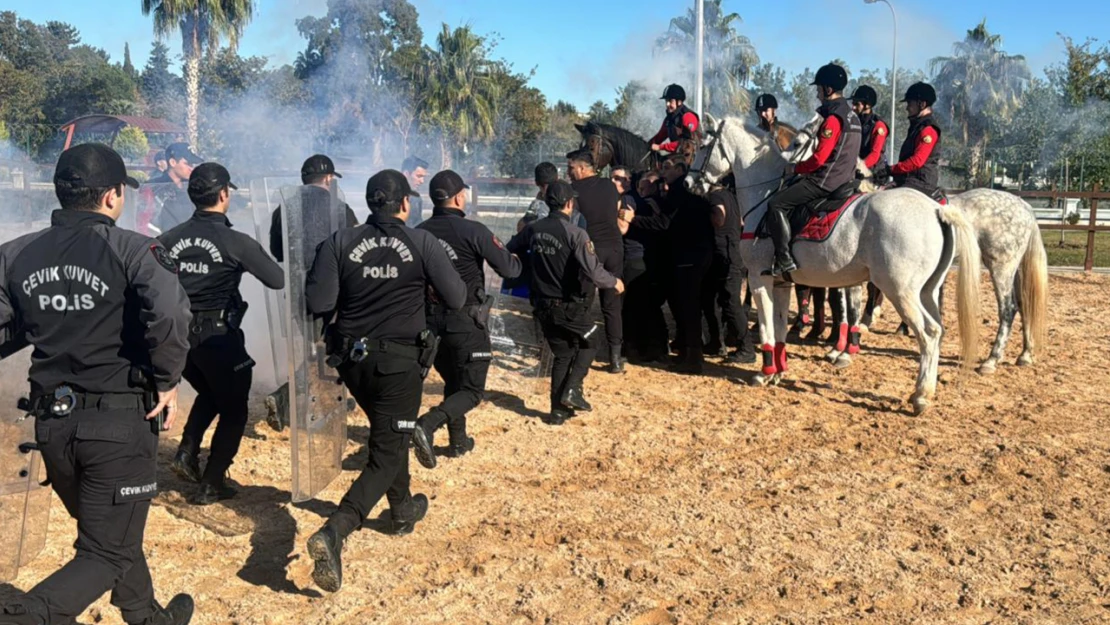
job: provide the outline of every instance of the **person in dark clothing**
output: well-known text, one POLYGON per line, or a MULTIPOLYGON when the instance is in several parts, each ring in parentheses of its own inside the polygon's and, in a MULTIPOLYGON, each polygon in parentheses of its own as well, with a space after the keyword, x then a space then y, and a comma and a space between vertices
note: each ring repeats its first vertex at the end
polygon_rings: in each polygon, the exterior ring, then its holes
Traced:
POLYGON ((715 239, 712 217, 713 209, 708 200, 689 191, 683 183, 688 171, 686 161, 676 154, 664 160, 662 174, 668 188, 663 203, 663 210, 671 219, 666 235, 669 247, 672 270, 670 297, 674 305, 678 359, 674 369, 678 373, 701 374, 703 367, 701 312, 702 283, 711 265, 715 239))
POLYGON ((551 411, 544 421, 550 425, 561 425, 578 411, 588 411, 593 408, 584 397, 583 385, 596 351, 591 342, 598 326, 589 318, 595 287, 612 289, 619 294, 625 290, 622 281, 603 268, 587 232, 569 222, 577 194, 570 184, 559 181, 548 186, 545 200, 551 210, 549 216, 531 223, 515 236, 506 247, 516 255, 531 254, 531 281, 535 317, 540 320, 545 338, 553 353, 554 358, 550 396, 551 411))
POLYGON ((423 221, 423 211, 424 203, 423 198, 419 195, 418 190, 423 187, 429 165, 425 160, 414 156, 408 156, 402 163, 401 171, 408 181, 412 189, 417 191, 417 195, 412 196, 412 204, 407 223, 409 227, 415 227, 423 221))
MULTIPOLYGON (((189 301, 177 278, 175 263, 160 242, 115 226, 125 206, 125 194, 139 187, 116 152, 103 144, 82 144, 62 152, 53 178, 60 209, 51 213, 51 227, 16 238, 0 248, 0 353, 9 355, 31 345, 29 413, 35 417, 35 441, 52 488, 76 522, 75 556, 23 596, 0 608, 0 623, 22 625, 68 625, 105 592, 111 591, 111 602, 129 625, 187 625, 195 607, 189 595, 178 595, 164 608, 157 603, 142 541, 151 503, 158 491, 157 460, 159 432, 171 427, 176 418, 178 389, 188 347, 189 301)), ((4 517, 18 519, 22 512, 4 509, 4 517)))
MULTIPOLYGON (((322 215, 329 215, 334 202, 338 201, 335 197, 336 180, 343 177, 335 169, 333 161, 325 155, 318 154, 310 157, 303 163, 301 170, 301 179, 304 186, 300 190, 302 196, 300 200, 304 211, 322 215)), ((318 232, 306 233, 304 239, 306 247, 304 258, 311 258, 318 243, 339 227, 354 227, 358 225, 357 218, 349 204, 342 202, 346 223, 332 224, 321 216, 321 220, 329 223, 318 223, 318 232)), ((278 262, 284 262, 284 243, 281 206, 277 206, 272 214, 269 235, 269 251, 278 262)))
MULTIPOLYGON (((608 272, 617 277, 622 277, 624 253, 622 236, 617 221, 620 199, 620 195, 612 181, 598 176, 594 167, 592 155, 586 147, 567 154, 568 162, 568 173, 577 196, 575 204, 586 223, 586 230, 596 250, 597 257, 608 272)), ((621 354, 623 331, 621 315, 621 296, 611 288, 602 288, 599 296, 609 352, 610 373, 620 373, 624 371, 625 362, 621 354)))
POLYGON ((713 208, 712 218, 716 233, 712 263, 703 285, 703 311, 707 321, 709 336, 706 353, 726 355, 730 361, 740 363, 755 363, 755 355, 748 330, 748 307, 744 305, 740 292, 743 279, 743 266, 740 254, 740 245, 742 229, 742 215, 736 195, 734 175, 730 173, 706 196, 713 208), (727 346, 736 347, 731 353, 727 353, 727 346), (722 315, 718 319, 718 307, 722 315))
POLYGON ((488 322, 491 299, 484 290, 486 263, 503 278, 515 278, 521 273, 521 263, 518 257, 511 254, 486 226, 476 221, 466 219, 467 185, 455 171, 446 170, 436 174, 431 180, 429 190, 434 206, 432 217, 416 228, 432 233, 441 243, 466 286, 466 302, 461 310, 450 310, 433 296, 429 298, 426 309, 428 327, 442 341, 434 365, 444 382, 444 401, 419 418, 413 435, 414 449, 418 460, 428 469, 437 465, 433 442, 435 431, 446 423, 449 436, 448 457, 459 457, 474 449, 474 439, 466 434, 466 414, 482 401, 492 353, 488 322))
POLYGON ((175 143, 168 146, 165 151, 168 167, 162 175, 148 181, 145 197, 146 202, 149 206, 149 230, 155 234, 165 232, 188 219, 193 211, 193 206, 187 192, 188 182, 194 167, 204 161, 186 143, 175 143))
POLYGON ((858 118, 842 93, 848 82, 847 72, 839 65, 829 64, 819 69, 814 80, 822 105, 817 112, 824 118, 819 130, 817 147, 812 156, 802 163, 788 165, 787 173, 800 176, 789 186, 768 201, 768 225, 775 248, 775 258, 770 273, 776 276, 789 273, 797 268, 791 253, 790 217, 794 210, 826 197, 842 186, 854 180, 861 138, 861 126, 858 118))
POLYGON ((424 494, 411 495, 408 450, 420 407, 424 374, 433 364, 436 341, 426 327, 425 307, 428 288, 434 289, 438 301, 449 310, 459 310, 467 300, 466 287, 439 241, 429 232, 405 227, 414 193, 404 175, 395 170, 383 170, 369 179, 365 196, 372 212, 365 225, 342 229, 326 238, 316 251, 314 263, 307 276, 305 294, 311 314, 335 318, 328 330, 329 356, 336 360, 340 377, 370 421, 368 463, 323 527, 308 539, 308 552, 315 562, 313 580, 325 591, 337 592, 342 584, 341 550, 345 539, 361 525, 384 494, 389 501, 393 534, 409 534, 426 513, 429 501, 424 494))
POLYGON ((233 230, 226 216, 232 190, 237 188, 224 167, 214 162, 197 166, 190 177, 189 194, 197 208, 192 218, 159 237, 179 267, 178 277, 189 298, 193 318, 188 356, 184 376, 197 392, 172 468, 181 478, 201 484, 195 502, 203 506, 235 496, 235 491, 225 483, 225 476, 236 456, 246 427, 254 361, 246 351, 244 332, 239 328, 247 307, 238 290, 243 273, 254 275, 264 286, 273 289, 284 289, 285 277, 282 268, 268 256, 259 243, 247 235, 233 230), (202 474, 198 459, 202 438, 218 414, 219 422, 213 436, 210 456, 202 474))
MULTIPOLYGON (((669 332, 662 308, 667 299, 670 270, 669 256, 665 234, 670 224, 670 217, 664 214, 660 205, 662 198, 661 179, 657 173, 647 172, 637 182, 639 200, 632 214, 621 218, 629 223, 625 241, 633 240, 643 248, 643 272, 637 276, 630 276, 626 283, 624 299, 626 342, 631 338, 638 364, 666 364, 669 348, 669 332)), ((628 276, 630 265, 636 274, 635 261, 625 267, 628 276)))

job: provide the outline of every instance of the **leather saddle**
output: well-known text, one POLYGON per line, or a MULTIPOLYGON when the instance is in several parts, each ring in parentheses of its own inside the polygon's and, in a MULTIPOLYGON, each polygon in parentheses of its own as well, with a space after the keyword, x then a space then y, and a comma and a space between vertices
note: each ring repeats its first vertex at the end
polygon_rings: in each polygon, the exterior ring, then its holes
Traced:
MULTIPOLYGON (((822 211, 833 211, 842 208, 848 199, 859 193, 859 180, 854 179, 837 188, 828 195, 811 202, 794 210, 790 219, 792 241, 802 232, 810 221, 821 216, 822 211)), ((757 238, 770 238, 770 233, 767 224, 766 215, 756 230, 757 238)))

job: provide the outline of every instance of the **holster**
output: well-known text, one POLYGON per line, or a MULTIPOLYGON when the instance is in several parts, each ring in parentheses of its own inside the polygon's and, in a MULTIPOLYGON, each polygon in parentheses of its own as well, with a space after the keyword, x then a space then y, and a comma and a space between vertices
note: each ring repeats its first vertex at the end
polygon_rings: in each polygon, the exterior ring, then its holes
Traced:
POLYGON ((440 342, 440 338, 429 330, 425 329, 418 335, 417 342, 419 353, 417 360, 421 367, 421 379, 425 379, 434 363, 440 342))
POLYGON ((474 319, 479 328, 483 330, 489 329, 488 328, 493 302, 493 297, 485 293, 484 289, 478 292, 479 298, 479 303, 475 306, 470 307, 468 312, 474 319))

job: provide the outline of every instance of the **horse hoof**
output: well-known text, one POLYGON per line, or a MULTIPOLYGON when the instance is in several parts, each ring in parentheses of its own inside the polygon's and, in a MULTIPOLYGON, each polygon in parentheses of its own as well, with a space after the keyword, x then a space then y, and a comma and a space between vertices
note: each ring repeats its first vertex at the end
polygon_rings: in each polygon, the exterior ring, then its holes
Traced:
POLYGON ((1032 365, 1034 361, 1032 356, 1024 353, 1017 359, 1017 365, 1023 367, 1032 365))
POLYGON ((843 353, 833 362, 835 369, 843 369, 849 367, 852 363, 852 359, 850 355, 843 353))
POLYGON ((779 386, 783 380, 783 374, 777 373, 771 377, 770 382, 770 386, 779 386))
POLYGON ((984 375, 990 375, 995 373, 997 367, 995 361, 984 361, 980 366, 978 370, 979 374, 984 375))
POLYGON ((923 397, 917 397, 910 399, 913 407, 913 413, 915 416, 919 416, 925 413, 929 404, 928 400, 923 397))
POLYGON ((831 363, 835 363, 839 358, 842 354, 842 352, 837 351, 834 347, 826 353, 824 357, 827 362, 831 363))
POLYGON ((751 379, 750 385, 754 387, 766 387, 770 379, 762 374, 758 374, 751 379))
POLYGON ((861 334, 865 334, 869 333, 869 323, 862 323, 857 327, 859 327, 859 331, 861 334))

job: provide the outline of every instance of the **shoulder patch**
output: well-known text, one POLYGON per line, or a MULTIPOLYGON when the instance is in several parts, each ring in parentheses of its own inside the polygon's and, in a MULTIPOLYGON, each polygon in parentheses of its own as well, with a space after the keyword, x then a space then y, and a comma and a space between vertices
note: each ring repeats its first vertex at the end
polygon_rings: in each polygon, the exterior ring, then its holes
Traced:
POLYGON ((178 270, 176 263, 167 250, 163 246, 156 244, 151 244, 149 248, 156 261, 167 270, 176 274, 178 270))
POLYGON ((492 235, 492 237, 494 245, 500 249, 504 249, 504 247, 502 243, 496 235, 492 235))
POLYGON ((829 128, 824 128, 821 132, 821 136, 824 138, 831 138, 833 134, 832 130, 829 128))
POLYGON ((933 141, 933 139, 931 135, 925 135, 922 139, 923 142, 927 144, 931 144, 933 141))
POLYGON ((878 126, 876 130, 876 134, 880 136, 884 136, 887 132, 885 127, 883 126, 878 126))
POLYGON ((588 253, 591 255, 595 255, 596 254, 594 244, 592 240, 587 240, 586 248, 588 253))

